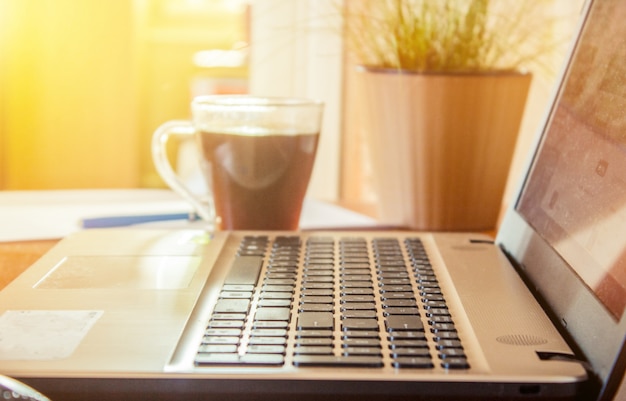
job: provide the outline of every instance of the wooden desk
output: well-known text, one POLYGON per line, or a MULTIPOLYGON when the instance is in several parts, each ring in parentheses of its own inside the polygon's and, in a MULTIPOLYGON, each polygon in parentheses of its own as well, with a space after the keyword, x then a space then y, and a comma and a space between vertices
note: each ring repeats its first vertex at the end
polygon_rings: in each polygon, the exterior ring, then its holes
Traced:
POLYGON ((40 241, 27 241, 0 243, 0 289, 4 288, 9 283, 56 244, 59 240, 44 240, 40 241))

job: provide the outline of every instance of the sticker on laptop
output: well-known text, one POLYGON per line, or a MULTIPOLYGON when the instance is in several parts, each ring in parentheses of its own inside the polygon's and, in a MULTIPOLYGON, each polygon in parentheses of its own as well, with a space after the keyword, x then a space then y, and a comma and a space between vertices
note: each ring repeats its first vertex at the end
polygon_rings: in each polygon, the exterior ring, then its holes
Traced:
POLYGON ((65 310, 8 310, 0 318, 0 360, 51 360, 67 358, 74 352, 80 343, 103 313, 103 311, 65 310))

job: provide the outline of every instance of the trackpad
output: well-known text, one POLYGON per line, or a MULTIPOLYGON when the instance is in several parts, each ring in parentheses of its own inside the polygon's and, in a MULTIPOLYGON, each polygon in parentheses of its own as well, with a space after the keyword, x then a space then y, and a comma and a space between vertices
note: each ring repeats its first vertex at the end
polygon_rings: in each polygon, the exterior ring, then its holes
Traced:
POLYGON ((65 258, 58 264, 41 280, 34 287, 39 289, 178 289, 187 288, 200 263, 200 256, 96 256, 70 256, 65 258))

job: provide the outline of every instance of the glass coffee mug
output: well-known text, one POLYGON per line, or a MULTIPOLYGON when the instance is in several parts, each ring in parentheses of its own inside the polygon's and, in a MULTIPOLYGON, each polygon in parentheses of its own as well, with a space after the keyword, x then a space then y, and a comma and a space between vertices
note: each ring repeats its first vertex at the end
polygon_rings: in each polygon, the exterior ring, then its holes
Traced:
POLYGON ((242 95, 197 96, 191 103, 192 121, 170 121, 160 126, 153 135, 152 148, 153 159, 158 172, 167 184, 190 203, 202 219, 215 228, 234 230, 296 230, 298 226, 303 202, 310 178, 316 154, 324 104, 320 102, 306 99, 261 97, 242 95), (201 170, 210 192, 204 200, 187 187, 173 169, 167 157, 166 146, 169 138, 174 135, 194 136, 199 150, 201 170))

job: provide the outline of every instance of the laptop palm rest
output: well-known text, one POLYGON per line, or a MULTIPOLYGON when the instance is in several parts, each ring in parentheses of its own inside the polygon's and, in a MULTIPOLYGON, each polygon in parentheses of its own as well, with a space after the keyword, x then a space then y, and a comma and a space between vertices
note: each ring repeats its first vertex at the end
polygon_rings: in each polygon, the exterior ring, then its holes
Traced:
POLYGON ((34 287, 38 289, 177 289, 182 289, 188 287, 200 263, 200 256, 106 256, 96 255, 80 256, 75 255, 66 257, 40 281, 34 287))

